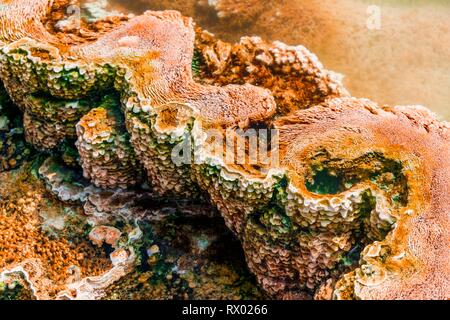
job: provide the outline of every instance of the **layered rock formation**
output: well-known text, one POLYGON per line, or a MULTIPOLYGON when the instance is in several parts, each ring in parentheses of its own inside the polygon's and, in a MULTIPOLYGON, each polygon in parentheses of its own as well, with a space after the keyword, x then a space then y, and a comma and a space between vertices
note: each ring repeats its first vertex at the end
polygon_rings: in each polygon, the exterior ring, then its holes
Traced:
POLYGON ((0 300, 26 299, 241 299, 253 299, 265 297, 246 269, 239 242, 231 236, 213 208, 208 205, 162 198, 152 192, 133 189, 127 190, 101 190, 87 184, 84 189, 80 185, 83 181, 78 175, 78 168, 69 168, 57 157, 49 157, 42 165, 39 171, 51 194, 44 188, 43 184, 32 175, 28 163, 13 171, 1 172, 0 207, 0 300))
POLYGON ((134 151, 130 142, 130 137, 125 127, 123 116, 119 111, 112 97, 106 96, 99 107, 93 109, 83 116, 77 125, 78 140, 76 144, 80 154, 81 164, 83 168, 85 177, 93 182, 95 186, 103 188, 121 188, 125 189, 135 185, 141 180, 141 170, 134 151))
MULTIPOLYGON (((66 27, 68 0, 38 0, 31 3, 21 0, 5 2, 0 12, 1 28, 0 76, 9 95, 24 113, 25 137, 38 149, 54 149, 67 140, 76 139, 84 175, 100 188, 126 188, 140 182, 142 166, 154 191, 161 195, 181 197, 197 197, 203 193, 217 206, 227 225, 242 243, 249 267, 267 293, 278 298, 357 298, 370 299, 399 298, 449 298, 448 202, 450 137, 447 123, 438 122, 430 112, 420 107, 381 107, 370 101, 351 98, 335 74, 324 69, 315 56, 302 46, 292 47, 278 42, 268 43, 258 38, 244 38, 237 44, 224 43, 202 29, 195 32, 192 20, 173 11, 149 12, 137 17, 117 16, 81 21, 75 27, 66 27), (266 150, 253 150, 245 132, 262 133, 266 150), (121 104, 98 101, 111 93, 119 98, 121 104), (243 162, 235 161, 241 154, 243 162), (245 142, 236 146, 239 139, 245 142)), ((95 298, 95 286, 86 288, 86 282, 76 282, 73 286, 95 298)))
POLYGON ((31 148, 25 141, 24 137, 23 120, 22 116, 15 106, 12 103, 5 91, 2 84, 0 84, 0 171, 10 170, 16 168, 21 165, 24 160, 28 159, 31 153, 31 148))

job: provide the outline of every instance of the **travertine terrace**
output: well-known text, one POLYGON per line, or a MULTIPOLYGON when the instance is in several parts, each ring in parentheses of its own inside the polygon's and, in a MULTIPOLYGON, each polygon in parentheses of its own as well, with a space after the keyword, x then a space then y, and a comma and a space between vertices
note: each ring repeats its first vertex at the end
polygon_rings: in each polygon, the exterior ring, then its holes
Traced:
MULTIPOLYGON (((195 28, 192 20, 174 11, 148 12, 140 16, 111 16, 75 23, 66 16, 69 0, 3 1, 0 13, 0 77, 9 96, 22 112, 26 140, 40 150, 58 150, 63 143, 75 141, 84 176, 100 189, 130 188, 144 180, 161 196, 190 198, 205 197, 215 205, 243 246, 248 266, 264 290, 274 298, 359 299, 421 298, 450 299, 449 231, 450 139, 448 123, 437 121, 431 112, 420 106, 398 107, 380 106, 368 100, 352 98, 339 81, 339 76, 325 69, 313 54, 302 46, 288 46, 280 42, 269 43, 257 37, 248 37, 235 44, 220 41, 206 31, 195 28), (209 139, 208 130, 213 129, 221 136, 255 128, 275 131, 278 144, 272 144, 269 153, 279 153, 279 161, 252 165, 228 163, 219 142, 209 139), (175 163, 171 152, 179 145, 187 145, 187 153, 196 161, 175 163)), ((96 297, 94 287, 87 289, 90 297, 96 297)), ((87 286, 81 281, 73 285, 78 289, 87 286)), ((126 272, 120 269, 110 273, 121 274, 126 272)))

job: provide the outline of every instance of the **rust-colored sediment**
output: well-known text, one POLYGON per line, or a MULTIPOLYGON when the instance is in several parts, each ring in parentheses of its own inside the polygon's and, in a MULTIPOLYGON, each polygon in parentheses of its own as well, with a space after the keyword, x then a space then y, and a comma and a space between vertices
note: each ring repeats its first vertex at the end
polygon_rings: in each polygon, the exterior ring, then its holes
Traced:
POLYGON ((73 270, 78 269, 82 277, 98 275, 107 271, 111 266, 109 259, 102 250, 96 248, 80 235, 74 235, 75 239, 69 239, 63 236, 52 236, 49 230, 47 234, 42 228, 43 222, 42 212, 49 216, 56 215, 64 216, 64 206, 56 201, 46 199, 46 191, 39 181, 29 182, 34 180, 22 167, 19 172, 9 173, 0 173, 2 180, 2 187, 0 193, 0 271, 11 270, 20 265, 28 273, 36 289, 35 295, 40 298, 52 298, 69 283, 75 275, 73 270))

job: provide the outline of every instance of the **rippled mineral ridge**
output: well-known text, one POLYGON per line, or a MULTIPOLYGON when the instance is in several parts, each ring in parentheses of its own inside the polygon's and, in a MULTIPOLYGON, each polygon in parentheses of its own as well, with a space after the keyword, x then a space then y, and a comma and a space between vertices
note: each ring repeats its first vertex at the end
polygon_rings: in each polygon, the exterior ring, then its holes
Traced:
MULTIPOLYGON (((68 15, 69 0, 3 1, 0 11, 0 77, 4 87, 1 118, 2 152, 0 207, 0 292, 4 298, 71 299, 207 298, 252 299, 267 297, 282 299, 449 299, 449 228, 450 144, 449 123, 441 122, 424 106, 381 106, 369 100, 353 98, 343 86, 339 75, 325 69, 315 56, 305 48, 246 36, 235 43, 224 42, 175 11, 152 11, 136 16, 108 12, 102 1, 84 3, 81 22, 68 15), (279 143, 279 163, 228 164, 217 140, 209 141, 206 129, 214 129, 221 136, 256 127, 275 130, 279 143), (171 160, 173 146, 186 143, 196 162, 178 164, 171 160), (15 150, 30 150, 19 158, 15 150), (16 127, 17 136, 5 140, 16 127)), ((229 11, 231 0, 216 2, 226 19, 242 10, 229 11)), ((250 18, 261 13, 248 12, 250 18)))

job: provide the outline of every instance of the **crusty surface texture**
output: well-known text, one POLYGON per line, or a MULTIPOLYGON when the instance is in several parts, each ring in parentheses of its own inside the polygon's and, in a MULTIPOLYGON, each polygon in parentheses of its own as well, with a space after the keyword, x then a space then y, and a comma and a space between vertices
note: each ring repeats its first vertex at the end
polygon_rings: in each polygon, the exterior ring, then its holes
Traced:
POLYGON ((3 1, 0 13, 0 77, 9 95, 25 114, 25 136, 29 142, 41 149, 54 149, 67 138, 73 138, 78 127, 79 146, 86 178, 93 172, 101 172, 100 178, 94 183, 103 188, 126 187, 139 181, 133 165, 137 162, 143 166, 154 189, 157 193, 193 197, 202 191, 218 207, 227 225, 242 242, 250 269, 264 289, 272 296, 291 299, 329 293, 332 285, 334 298, 378 299, 449 298, 449 227, 450 143, 449 124, 438 120, 425 108, 416 106, 400 107, 379 106, 368 100, 351 98, 334 74, 327 71, 305 47, 266 42, 257 37, 245 38, 235 45, 219 41, 209 33, 194 29, 193 21, 175 11, 149 12, 139 16, 106 17, 93 22, 81 21, 78 27, 63 22, 70 1, 65 0, 3 1), (274 129, 278 133, 279 145, 271 145, 271 153, 279 146, 279 163, 249 165, 225 164, 222 153, 208 150, 204 131, 211 128, 237 135, 237 129, 256 128, 274 129), (119 101, 113 117, 95 106, 94 95, 114 90, 119 101), (196 163, 176 164, 170 159, 173 146, 190 142, 188 152, 198 157, 196 163), (359 245, 363 247, 357 261, 343 261, 359 245), (77 109, 69 118, 58 116, 57 110, 77 109), (100 138, 98 147, 91 147, 92 138, 100 138), (193 72, 195 63, 200 65, 195 81, 193 72), (124 138, 111 146, 112 137, 124 138), (93 123, 95 116, 104 119, 102 123, 93 123), (122 161, 121 166, 112 160, 116 158, 122 161), (123 123, 120 129, 114 123, 123 123))
POLYGON ((450 185, 449 161, 450 149, 450 133, 448 123, 439 122, 431 112, 421 106, 397 107, 379 107, 369 100, 346 99, 337 99, 322 105, 298 112, 289 117, 281 119, 275 124, 280 128, 281 146, 283 163, 299 176, 297 183, 304 185, 302 174, 308 164, 303 161, 314 151, 326 149, 330 157, 351 160, 369 152, 379 152, 390 158, 400 160, 404 165, 404 172, 408 181, 408 201, 396 214, 398 220, 394 228, 380 244, 390 248, 389 258, 384 257, 384 261, 367 253, 362 255, 362 264, 382 268, 387 275, 373 284, 365 280, 366 276, 359 267, 355 272, 356 276, 352 296, 362 299, 448 299, 450 263, 449 251, 450 235, 450 202, 448 198, 450 185))

